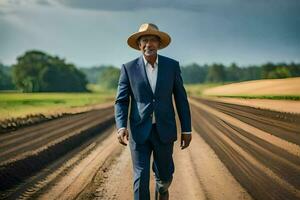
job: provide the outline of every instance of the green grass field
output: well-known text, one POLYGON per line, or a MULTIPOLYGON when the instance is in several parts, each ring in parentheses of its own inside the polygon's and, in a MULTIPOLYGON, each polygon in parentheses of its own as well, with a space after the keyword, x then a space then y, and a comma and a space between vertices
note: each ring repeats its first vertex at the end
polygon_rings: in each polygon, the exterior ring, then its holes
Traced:
MULTIPOLYGON (((69 108, 80 107, 90 105, 98 104, 106 102, 110 102, 114 100, 116 94, 116 90, 107 90, 100 87, 96 85, 88 85, 88 88, 94 92, 90 93, 25 93, 9 91, 10 92, 0 92, 0 120, 15 117, 22 117, 31 114, 43 113, 47 114, 51 111, 69 108)), ((266 99, 289 100, 300 100, 300 95, 226 95, 216 95, 216 97, 240 98, 257 99, 266 99)), ((189 96, 203 96, 202 92, 206 89, 222 85, 221 83, 213 84, 185 84, 185 88, 189 96)))
POLYGON ((47 113, 51 111, 56 110, 68 108, 79 107, 88 105, 92 105, 101 103, 113 101, 115 96, 115 90, 104 90, 97 88, 96 92, 90 93, 30 93, 8 92, 0 92, 0 120, 8 118, 25 116, 29 114, 43 113, 47 113))
MULTIPOLYGON (((56 111, 61 109, 78 107, 102 103, 112 101, 114 100, 116 94, 116 90, 110 90, 104 89, 97 85, 89 84, 87 88, 94 92, 90 93, 26 93, 16 92, 12 91, 0 92, 0 120, 15 117, 23 117, 29 114, 46 113, 46 114, 54 110, 56 111)), ((185 85, 188 95, 201 95, 202 91, 208 88, 220 85, 220 84, 189 84, 185 85)))

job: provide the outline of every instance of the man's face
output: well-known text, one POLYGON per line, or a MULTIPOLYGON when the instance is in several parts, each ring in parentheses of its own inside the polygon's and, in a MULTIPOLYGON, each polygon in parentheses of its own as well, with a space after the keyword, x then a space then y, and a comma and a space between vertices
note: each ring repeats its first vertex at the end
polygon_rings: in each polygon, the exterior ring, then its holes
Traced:
POLYGON ((157 54, 157 51, 160 45, 160 41, 159 37, 158 37, 154 35, 145 35, 140 38, 138 44, 140 49, 145 56, 149 56, 157 54))

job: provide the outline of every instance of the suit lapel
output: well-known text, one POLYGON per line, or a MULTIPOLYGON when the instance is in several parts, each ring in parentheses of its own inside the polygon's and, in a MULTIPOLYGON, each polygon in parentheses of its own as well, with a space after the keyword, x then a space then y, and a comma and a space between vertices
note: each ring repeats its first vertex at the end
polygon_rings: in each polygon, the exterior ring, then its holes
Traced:
POLYGON ((145 82, 147 86, 148 91, 153 95, 155 96, 157 95, 159 91, 159 87, 161 83, 160 84, 162 77, 162 63, 163 61, 159 54, 158 57, 158 67, 157 78, 156 85, 154 93, 152 91, 150 83, 148 79, 146 71, 146 67, 143 60, 143 55, 141 55, 138 61, 139 67, 140 65, 139 69, 141 69, 141 73, 145 82))
POLYGON ((154 93, 154 96, 157 96, 161 83, 160 84, 162 77, 162 72, 163 70, 162 65, 162 61, 163 61, 161 57, 159 56, 161 55, 157 55, 158 57, 158 67, 157 78, 156 85, 154 93))
POLYGON ((138 61, 139 67, 140 70, 143 77, 144 82, 145 82, 147 87, 145 88, 148 89, 149 92, 153 95, 153 94, 149 81, 147 76, 146 69, 143 59, 143 55, 141 55, 138 61))

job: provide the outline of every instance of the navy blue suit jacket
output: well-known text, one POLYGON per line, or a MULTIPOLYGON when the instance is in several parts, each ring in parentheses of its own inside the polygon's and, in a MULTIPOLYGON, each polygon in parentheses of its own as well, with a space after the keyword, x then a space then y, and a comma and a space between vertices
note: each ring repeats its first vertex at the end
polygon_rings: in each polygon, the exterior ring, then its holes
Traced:
POLYGON ((115 118, 117 130, 122 127, 127 127, 128 116, 128 112, 130 109, 129 120, 129 129, 130 137, 137 143, 144 143, 151 131, 152 125, 152 115, 154 110, 157 129, 160 139, 164 143, 169 143, 177 140, 177 129, 176 125, 174 107, 173 108, 172 93, 174 96, 177 112, 180 120, 182 132, 191 132, 191 118, 189 105, 185 89, 184 90, 179 62, 170 58, 164 56, 158 55, 158 71, 155 92, 153 93, 147 77, 145 66, 143 59, 143 54, 141 56, 127 63, 122 65, 118 85, 117 93, 115 101, 115 118))

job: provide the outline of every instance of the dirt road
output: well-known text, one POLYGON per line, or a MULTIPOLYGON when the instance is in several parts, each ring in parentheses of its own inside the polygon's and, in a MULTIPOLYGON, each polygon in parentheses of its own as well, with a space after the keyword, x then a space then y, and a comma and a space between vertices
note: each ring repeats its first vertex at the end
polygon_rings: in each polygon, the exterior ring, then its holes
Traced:
POLYGON ((200 99, 196 100, 191 100, 193 113, 193 123, 195 128, 215 152, 238 182, 246 189, 253 198, 258 199, 300 199, 300 159, 299 132, 300 128, 299 120, 299 116, 286 114, 283 118, 279 113, 228 104, 221 104, 200 99))
MULTIPOLYGON (((179 139, 175 144, 174 152, 175 172, 173 182, 170 188, 170 199, 177 200, 185 199, 192 200, 208 200, 213 199, 218 200, 263 199, 270 199, 274 200, 285 199, 289 200, 300 199, 300 116, 296 114, 281 113, 273 111, 197 98, 189 98, 192 113, 193 139, 189 149, 180 150, 179 139)), ((35 197, 42 199, 132 199, 132 166, 129 147, 123 147, 117 142, 114 124, 106 131, 76 152, 62 159, 59 167, 50 168, 50 173, 34 187, 29 187, 20 197, 24 199, 35 197)), ((151 198, 154 198, 154 176, 151 170, 151 198)), ((0 144, 6 145, 8 150, 9 143, 0 144)), ((179 121, 177 129, 180 130, 179 121)))
MULTIPOLYGON (((174 150, 175 171, 174 180, 170 189, 170 199, 187 199, 191 200, 212 199, 220 200, 249 199, 300 199, 300 159, 299 132, 300 128, 299 115, 275 112, 249 107, 191 98, 190 101, 192 110, 193 126, 193 140, 190 147, 181 151, 177 140, 174 150)), ((94 181, 86 192, 81 195, 79 199, 89 198, 94 199, 132 199, 132 172, 129 148, 126 147, 119 158, 117 158, 112 166, 96 177, 94 181)), ((153 200, 154 188, 154 181, 153 172, 151 171, 151 196, 153 200)))
MULTIPOLYGON (((249 195, 232 176, 213 151, 194 130, 194 134, 193 141, 189 149, 181 150, 178 142, 177 141, 174 150, 175 173, 172 185, 170 188, 170 199, 178 200, 189 199, 187 200, 221 199, 252 199, 249 195)), ((133 195, 132 188, 132 166, 129 147, 125 147, 122 153, 105 172, 99 173, 94 180, 93 184, 91 184, 85 192, 78 198, 81 199, 110 199, 131 200, 133 195)), ((151 199, 154 199, 154 176, 151 170, 151 179, 150 183, 151 199)))

